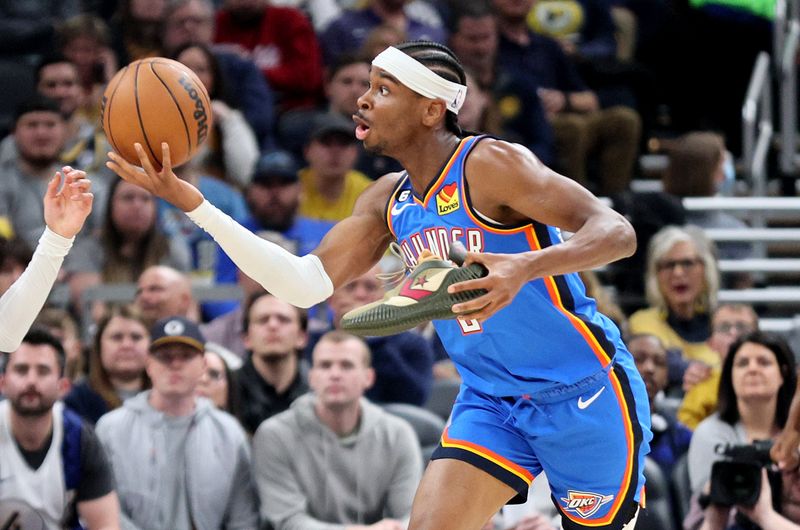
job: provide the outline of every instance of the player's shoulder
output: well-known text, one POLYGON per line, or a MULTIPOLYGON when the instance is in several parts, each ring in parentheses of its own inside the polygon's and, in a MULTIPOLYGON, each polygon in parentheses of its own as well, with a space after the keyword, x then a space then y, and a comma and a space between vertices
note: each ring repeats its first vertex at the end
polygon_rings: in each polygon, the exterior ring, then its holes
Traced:
POLYGON ((523 145, 491 137, 486 137, 481 139, 472 150, 468 159, 468 164, 483 169, 493 169, 505 167, 519 167, 523 165, 533 164, 536 165, 541 164, 536 157, 528 148, 523 145))
POLYGON ((373 182, 363 191, 359 197, 357 205, 366 206, 372 205, 382 209, 385 205, 403 177, 405 172, 394 172, 383 175, 373 182))
POLYGON ((505 196, 509 193, 515 193, 516 186, 524 185, 529 186, 546 182, 540 179, 548 174, 547 168, 529 149, 522 145, 494 138, 487 137, 478 142, 469 154, 465 166, 465 174, 474 192, 481 194, 486 193, 490 196, 505 196), (491 179, 482 178, 486 175, 492 175, 491 179))

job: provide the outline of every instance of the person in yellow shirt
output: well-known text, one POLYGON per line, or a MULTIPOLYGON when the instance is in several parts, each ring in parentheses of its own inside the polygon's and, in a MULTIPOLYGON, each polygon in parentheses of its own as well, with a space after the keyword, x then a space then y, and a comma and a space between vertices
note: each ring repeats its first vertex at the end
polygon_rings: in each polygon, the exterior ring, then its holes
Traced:
POLYGON ((299 214, 308 218, 329 221, 339 221, 349 216, 352 212, 356 199, 372 182, 366 175, 354 169, 358 154, 357 140, 354 135, 354 124, 342 117, 332 114, 322 114, 315 119, 309 138, 304 149, 304 155, 308 165, 298 173, 302 189, 299 214))
POLYGON ((710 316, 716 304, 719 281, 719 274, 713 252, 713 244, 697 229, 690 227, 666 226, 650 240, 645 278, 646 294, 649 307, 636 312, 629 318, 629 334, 652 334, 659 338, 666 349, 680 352, 680 357, 671 362, 668 390, 684 390, 709 376, 711 368, 719 365, 719 355, 706 343, 711 334, 710 316))
MULTIPOLYGON (((758 317, 751 306, 743 304, 725 304, 719 306, 712 316, 712 333, 707 344, 720 356, 720 366, 727 355, 731 345, 742 335, 758 330, 758 317)), ((720 368, 714 368, 707 379, 699 382, 690 388, 685 395, 678 412, 678 419, 689 428, 693 429, 704 419, 712 414, 716 408, 717 404, 720 375, 720 368)))

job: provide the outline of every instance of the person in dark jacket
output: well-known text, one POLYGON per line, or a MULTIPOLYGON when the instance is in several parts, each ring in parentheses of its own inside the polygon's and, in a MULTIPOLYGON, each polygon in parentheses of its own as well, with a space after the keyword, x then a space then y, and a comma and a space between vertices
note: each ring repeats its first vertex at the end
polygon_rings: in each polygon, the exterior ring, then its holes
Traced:
POLYGON ((246 306, 243 321, 243 337, 248 356, 243 366, 237 373, 240 392, 240 418, 245 429, 252 434, 264 420, 287 409, 296 398, 308 391, 307 375, 308 367, 299 354, 307 342, 306 327, 307 317, 303 311, 265 292, 261 292, 251 297, 246 306))

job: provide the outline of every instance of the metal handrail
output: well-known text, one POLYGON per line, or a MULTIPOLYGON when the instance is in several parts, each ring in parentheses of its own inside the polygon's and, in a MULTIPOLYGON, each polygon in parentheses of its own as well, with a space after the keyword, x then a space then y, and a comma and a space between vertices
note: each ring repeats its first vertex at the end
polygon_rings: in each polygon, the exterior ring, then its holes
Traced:
POLYGON ((800 228, 747 228, 729 229, 707 228, 702 231, 708 238, 714 241, 737 242, 768 242, 773 243, 796 242, 800 242, 800 228))
POLYGON ((800 305, 800 288, 796 287, 768 287, 764 288, 742 289, 730 289, 720 290, 718 294, 718 301, 724 303, 745 303, 752 304, 763 303, 793 305, 800 305))
MULTIPOLYGON (((797 168, 795 154, 797 138, 797 95, 796 91, 797 79, 797 72, 796 57, 800 40, 800 22, 795 18, 789 22, 788 35, 783 39, 782 48, 775 48, 781 51, 780 78, 780 102, 781 138, 780 167, 783 175, 796 174, 797 168)), ((774 33, 782 33, 776 24, 774 33)))
POLYGON ((742 125, 744 166, 749 170, 752 181, 753 194, 764 195, 766 190, 765 173, 766 158, 772 131, 771 79, 770 70, 770 55, 765 52, 760 52, 756 59, 744 102, 742 108, 742 125), (757 175, 760 179, 756 180, 757 175))
POLYGON ((786 0, 776 0, 775 13, 775 17, 773 21, 773 50, 779 51, 783 49, 784 41, 784 33, 783 29, 788 18, 787 12, 789 9, 786 0))
POLYGON ((785 212, 795 212, 800 214, 800 197, 769 197, 756 196, 752 197, 687 197, 682 199, 684 208, 691 211, 719 210, 736 211, 785 212))
MULTIPOLYGON (((136 295, 137 285, 133 283, 121 283, 117 284, 100 284, 86 288, 81 295, 82 327, 82 338, 91 341, 92 335, 92 306, 96 302, 120 303, 125 304, 133 302, 136 295)), ((197 303, 230 300, 242 300, 244 296, 242 289, 238 284, 215 284, 211 285, 192 285, 192 296, 197 303)))
POLYGON ((725 273, 755 272, 772 273, 800 273, 800 259, 794 258, 779 258, 767 259, 751 258, 753 259, 729 260, 719 260, 718 265, 720 272, 725 273))
POLYGON ((786 334, 800 330, 800 315, 790 318, 759 318, 759 329, 766 332, 786 334))

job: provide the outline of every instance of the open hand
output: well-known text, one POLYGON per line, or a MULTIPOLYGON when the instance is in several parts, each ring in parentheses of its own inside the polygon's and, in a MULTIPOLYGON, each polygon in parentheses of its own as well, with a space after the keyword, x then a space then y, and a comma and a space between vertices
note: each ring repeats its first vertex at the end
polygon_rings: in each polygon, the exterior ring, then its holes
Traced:
POLYGON ((65 238, 72 238, 80 231, 91 211, 93 202, 93 195, 91 191, 91 184, 84 171, 76 170, 66 165, 60 172, 56 172, 48 184, 44 199, 44 219, 47 226, 54 232, 65 238))
POLYGON ((139 157, 141 167, 134 166, 116 153, 112 152, 107 153, 110 160, 105 165, 126 181, 138 186, 167 201, 184 211, 190 211, 198 207, 203 201, 203 196, 194 186, 178 178, 172 170, 169 147, 167 143, 162 143, 162 169, 158 172, 150 162, 141 144, 135 142, 134 147, 139 157))

